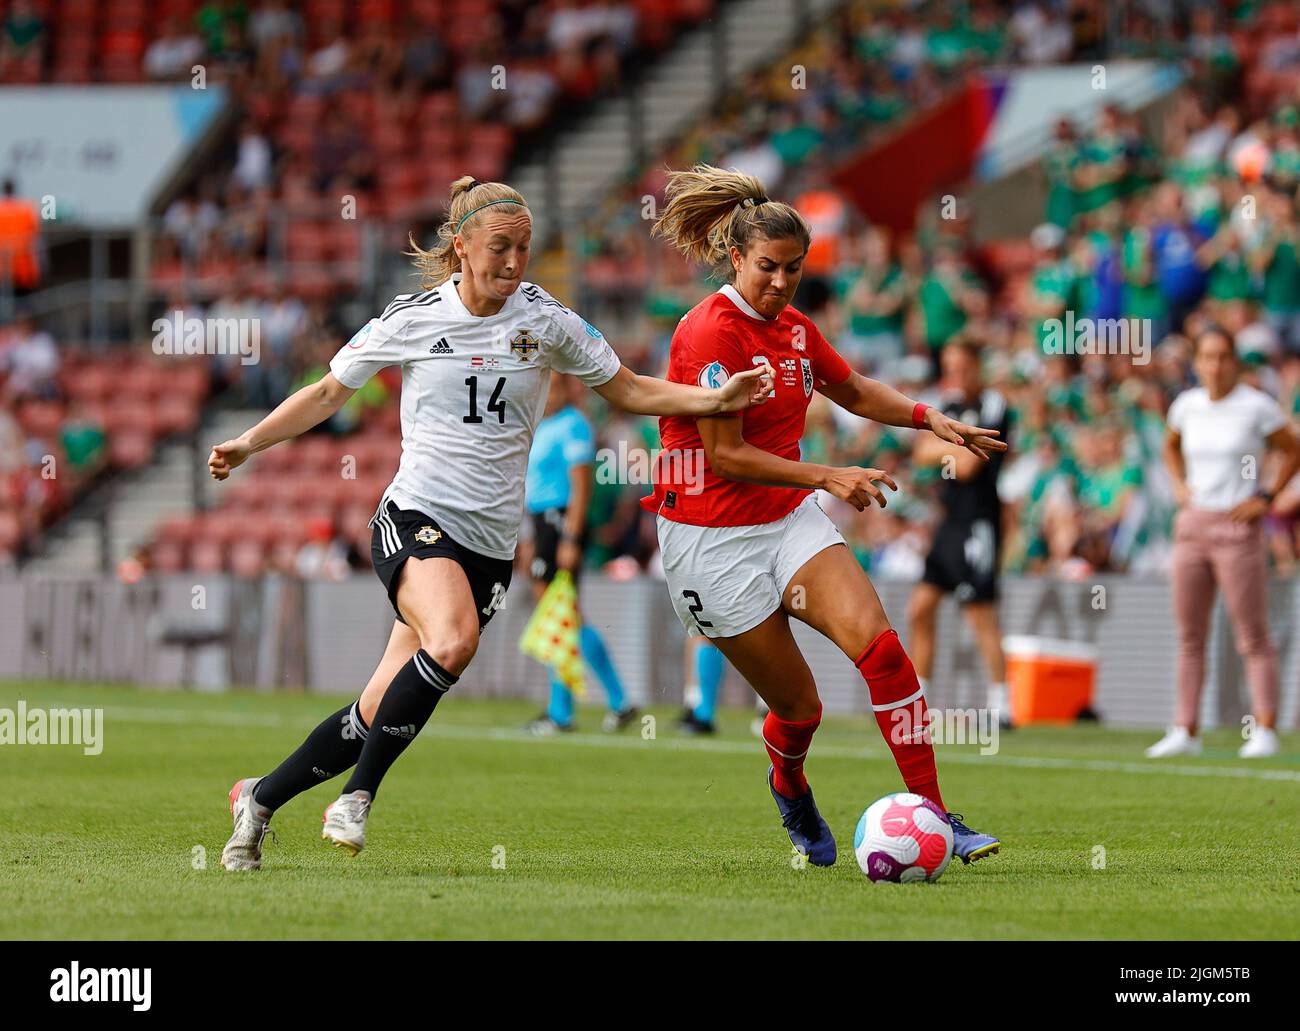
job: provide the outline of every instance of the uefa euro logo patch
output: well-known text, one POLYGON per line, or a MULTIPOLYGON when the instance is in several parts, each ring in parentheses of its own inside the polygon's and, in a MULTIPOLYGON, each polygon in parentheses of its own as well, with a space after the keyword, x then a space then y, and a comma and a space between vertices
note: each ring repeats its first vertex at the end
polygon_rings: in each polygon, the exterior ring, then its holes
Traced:
POLYGON ((720 362, 714 361, 701 369, 697 381, 701 387, 714 389, 722 387, 730 377, 730 373, 720 362))
POLYGON ((512 353, 524 361, 529 361, 539 348, 539 341, 527 330, 522 330, 510 341, 510 348, 512 353))
POLYGON ((423 526, 416 532, 415 537, 416 541, 422 544, 431 545, 436 543, 440 540, 442 535, 441 531, 431 526, 423 526))

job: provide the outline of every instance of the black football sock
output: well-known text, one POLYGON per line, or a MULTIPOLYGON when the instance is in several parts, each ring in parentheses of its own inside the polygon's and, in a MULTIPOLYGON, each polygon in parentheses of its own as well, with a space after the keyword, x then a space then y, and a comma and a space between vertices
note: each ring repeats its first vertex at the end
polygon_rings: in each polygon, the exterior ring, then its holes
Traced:
POLYGON ((360 756, 369 730, 361 716, 358 699, 326 719, 312 731, 299 748, 271 773, 260 780, 254 791, 254 802, 276 810, 300 793, 351 768, 360 756))
POLYGON ((425 725, 442 697, 458 679, 440 666, 421 648, 396 675, 380 702, 373 724, 351 777, 343 789, 344 795, 359 790, 367 791, 373 798, 381 781, 390 767, 425 725))

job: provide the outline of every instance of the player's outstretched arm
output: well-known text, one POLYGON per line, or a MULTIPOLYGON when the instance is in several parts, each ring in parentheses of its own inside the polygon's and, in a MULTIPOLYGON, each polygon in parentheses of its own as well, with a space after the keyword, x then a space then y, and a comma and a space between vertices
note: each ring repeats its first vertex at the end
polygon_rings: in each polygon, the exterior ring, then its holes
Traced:
POLYGON ((635 414, 702 417, 743 410, 751 405, 763 404, 772 388, 774 372, 767 363, 733 375, 720 388, 703 388, 636 374, 624 366, 606 383, 593 389, 613 406, 635 414))
POLYGON ((251 455, 282 441, 296 437, 322 422, 338 411, 356 391, 338 382, 332 373, 327 373, 321 380, 302 388, 286 399, 260 422, 241 436, 216 445, 212 448, 208 462, 211 475, 218 480, 226 479, 233 468, 239 466, 251 455))
POLYGON ((887 500, 877 481, 896 491, 896 482, 884 470, 858 467, 833 467, 784 458, 748 443, 743 437, 740 422, 734 419, 701 419, 697 424, 710 468, 716 475, 736 481, 772 486, 825 490, 861 511, 875 503, 884 508, 887 500))
MULTIPOLYGON (((888 385, 870 379, 854 372, 843 383, 818 387, 822 394, 852 413, 871 420, 893 426, 920 428, 913 420, 919 404, 888 385)), ((1001 431, 964 424, 950 418, 935 408, 924 408, 924 424, 940 438, 967 449, 982 459, 987 459, 990 451, 1007 451, 1007 443, 998 439, 1001 431)))

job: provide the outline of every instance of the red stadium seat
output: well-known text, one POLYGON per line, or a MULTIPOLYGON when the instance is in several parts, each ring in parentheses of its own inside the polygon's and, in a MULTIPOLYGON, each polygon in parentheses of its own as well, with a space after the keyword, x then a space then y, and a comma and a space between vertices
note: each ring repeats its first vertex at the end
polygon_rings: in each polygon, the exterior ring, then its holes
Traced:
POLYGON ((249 537, 243 537, 232 542, 228 553, 230 570, 235 576, 251 578, 262 575, 266 570, 266 550, 262 541, 249 537))
POLYGON ((188 566, 191 571, 203 573, 215 573, 224 571, 227 557, 225 546, 220 543, 212 540, 200 539, 193 544, 189 550, 188 557, 188 566))
POLYGON ((110 434, 108 441, 108 456, 110 464, 117 469, 126 469, 139 467, 148 463, 152 457, 153 449, 153 438, 150 432, 138 430, 126 430, 110 434))
POLYGON ((352 124, 360 129, 375 120, 375 99, 371 93, 362 91, 350 91, 334 98, 331 102, 331 110, 337 110, 341 109, 352 124))
POLYGON ((467 148, 470 156, 476 156, 480 154, 491 154, 503 157, 509 154, 513 141, 513 133, 505 126, 485 123, 472 127, 468 133, 467 148))
POLYGON ((31 437, 57 437, 65 416, 64 407, 59 403, 39 401, 28 401, 19 406, 17 413, 17 420, 24 433, 31 437))
POLYGON ((333 438, 319 434, 313 434, 300 438, 293 450, 295 461, 291 467, 296 477, 321 475, 338 475, 340 467, 338 460, 340 453, 339 446, 333 438))
POLYGON ((200 412, 199 408, 186 396, 164 395, 154 401, 154 408, 158 421, 157 425, 164 435, 192 430, 198 424, 200 412))
POLYGON ((338 514, 337 521, 338 529, 341 536, 352 539, 363 533, 368 533, 368 523, 374 513, 374 505, 350 503, 344 507, 338 514))
POLYGON ((185 569, 186 556, 186 547, 174 539, 159 539, 153 543, 149 550, 153 569, 159 573, 172 573, 179 572, 185 569))
POLYGON ((429 93, 421 102, 418 115, 419 124, 448 123, 454 123, 459 117, 459 102, 455 93, 445 90, 429 93))
POLYGON ((101 429, 106 431, 110 418, 109 414, 111 407, 109 403, 104 401, 88 401, 84 402, 77 402, 81 416, 101 429))
POLYGON ((269 511, 273 508, 273 497, 267 486, 271 481, 260 475, 253 475, 227 481, 219 486, 217 495, 221 504, 219 511, 234 510, 237 515, 251 517, 253 513, 269 511))
POLYGON ((259 481, 264 477, 272 476, 292 465, 292 445, 282 443, 257 454, 252 458, 248 468, 259 481))
POLYGON ((170 369, 166 391, 168 395, 183 398, 192 405, 198 405, 207 396, 210 386, 210 374, 204 359, 192 359, 170 369))
POLYGON ((10 507, 0 507, 0 554, 16 552, 24 536, 22 521, 17 511, 10 507))
POLYGON ((61 373, 64 389, 70 398, 83 401, 98 401, 104 399, 113 389, 113 377, 110 370, 101 366, 66 365, 61 373))
POLYGON ((371 140, 376 151, 382 158, 393 159, 400 159, 408 157, 413 147, 410 131, 399 125, 378 122, 372 129, 371 140))
POLYGON ((360 225, 355 221, 340 221, 329 229, 330 251, 335 261, 354 262, 361 260, 363 245, 360 225))
POLYGON ((395 437, 368 433, 349 440, 348 451, 356 457, 357 479, 363 479, 377 477, 391 478, 396 472, 400 458, 400 440, 395 437))
POLYGON ((370 25, 378 22, 389 23, 395 20, 396 12, 393 0, 361 0, 357 4, 355 13, 357 19, 361 24, 370 25))
POLYGON ((137 402, 146 402, 158 393, 158 380, 154 369, 144 365, 133 365, 120 372, 115 381, 113 394, 116 400, 133 400, 137 402))
POLYGON ((324 261, 328 247, 328 235, 319 223, 304 221, 293 221, 288 224, 285 235, 285 252, 289 261, 315 263, 324 261))
POLYGON ((158 540, 173 542, 182 547, 186 546, 200 534, 202 529, 202 517, 190 516, 180 516, 167 519, 158 527, 158 540))

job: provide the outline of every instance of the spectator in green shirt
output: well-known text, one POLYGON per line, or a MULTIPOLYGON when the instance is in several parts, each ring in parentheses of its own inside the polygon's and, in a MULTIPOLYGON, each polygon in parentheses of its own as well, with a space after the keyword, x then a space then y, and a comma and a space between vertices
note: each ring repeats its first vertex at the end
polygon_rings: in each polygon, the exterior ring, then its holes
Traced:
POLYGON ((969 268, 956 242, 944 240, 936 244, 932 267, 919 286, 916 299, 920 315, 922 338, 931 354, 936 377, 938 373, 938 353, 948 341, 962 330, 970 316, 982 312, 986 306, 986 299, 981 283, 969 268))
POLYGON ((1074 302, 1076 294, 1076 279, 1072 266, 1063 253, 1067 235, 1059 226, 1045 222, 1036 228, 1030 236, 1038 257, 1030 278, 1030 290, 1025 302, 1025 317, 1034 327, 1035 339, 1040 348, 1044 350, 1050 327, 1048 320, 1063 320, 1066 311, 1074 302))
POLYGON ((1047 185, 1047 201, 1045 221, 1068 230, 1076 214, 1077 200, 1074 185, 1074 176, 1081 159, 1079 141, 1072 122, 1067 118, 1061 118, 1057 122, 1052 139, 1044 149, 1040 162, 1040 168, 1047 185))
POLYGON ((844 337, 838 342, 839 348, 851 364, 865 373, 889 369, 904 354, 904 318, 908 289, 901 267, 891 259, 889 237, 886 230, 872 226, 859 236, 860 249, 853 264, 841 268, 835 276, 833 287, 836 298, 844 307, 847 319, 844 337))
POLYGON ((1123 291, 1123 313, 1126 318, 1150 319, 1153 323, 1153 338, 1160 341, 1170 330, 1168 305, 1156 279, 1151 230, 1157 215, 1147 197, 1137 200, 1130 222, 1130 228, 1124 237, 1122 259, 1124 284, 1123 291))
POLYGON ((34 4, 29 0, 16 0, 4 18, 0 30, 0 75, 5 72, 10 62, 42 59, 46 43, 46 26, 34 4))
POLYGON ((1286 194, 1267 192, 1265 201, 1268 223, 1249 259, 1251 267, 1263 279, 1262 302, 1268 320, 1284 349, 1291 354, 1300 353, 1300 261, 1297 256, 1300 237, 1294 201, 1286 194))
POLYGON ((1096 210, 1122 197, 1128 166, 1125 139, 1121 131, 1121 120, 1118 110, 1109 105, 1101 112, 1096 129, 1084 140, 1075 174, 1075 182, 1078 193, 1078 212, 1088 212, 1096 210))
POLYGON ((1196 252, 1196 260, 1199 266, 1208 272, 1207 296, 1212 314, 1218 321, 1222 321, 1226 309, 1238 303, 1249 301, 1253 297, 1252 274, 1247 258, 1245 245, 1231 220, 1224 220, 1212 238, 1201 245, 1196 252))

